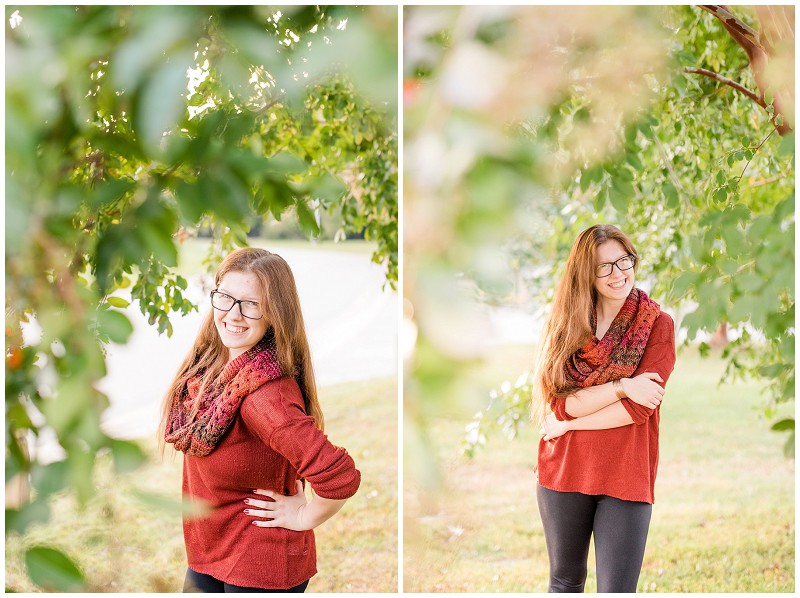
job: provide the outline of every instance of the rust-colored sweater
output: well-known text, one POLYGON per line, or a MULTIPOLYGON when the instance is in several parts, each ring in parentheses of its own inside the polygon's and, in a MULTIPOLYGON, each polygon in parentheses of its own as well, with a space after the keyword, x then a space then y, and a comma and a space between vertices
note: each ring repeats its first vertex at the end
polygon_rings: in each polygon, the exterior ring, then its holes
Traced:
MULTIPOLYGON (((658 444, 660 415, 660 405, 653 410, 623 398, 621 402, 633 420, 633 424, 606 430, 574 430, 547 442, 540 439, 537 470, 539 484, 550 489, 563 492, 578 492, 589 495, 606 495, 625 500, 650 503, 654 503, 654 488, 659 456, 658 444)), ((676 357, 673 319, 662 311, 654 324, 642 358, 632 377, 645 372, 656 372, 662 377, 665 385, 674 367, 676 357)), ((566 398, 551 400, 554 415, 560 420, 574 419, 565 412, 566 398)))
POLYGON ((299 387, 293 378, 283 378, 266 383, 243 400, 238 414, 230 428, 215 449, 208 456, 198 457, 184 456, 183 477, 184 500, 200 499, 211 504, 215 509, 203 518, 184 519, 184 534, 189 568, 233 585, 270 589, 288 589, 309 579, 317 572, 314 531, 295 532, 282 528, 262 528, 252 524, 254 517, 244 514, 245 498, 269 499, 251 494, 254 489, 269 489, 285 495, 296 493, 296 480, 302 478, 309 482, 317 495, 328 499, 344 499, 353 496, 360 485, 360 474, 346 450, 332 445, 305 412, 304 403, 299 387))

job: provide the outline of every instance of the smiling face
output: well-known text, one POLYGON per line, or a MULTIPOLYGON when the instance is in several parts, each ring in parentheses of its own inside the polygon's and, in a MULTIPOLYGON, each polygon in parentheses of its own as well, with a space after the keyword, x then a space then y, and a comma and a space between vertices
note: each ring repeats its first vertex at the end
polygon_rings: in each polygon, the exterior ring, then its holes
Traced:
MULTIPOLYGON (((228 312, 213 308, 215 325, 222 342, 229 351, 229 361, 241 355, 258 343, 267 332, 269 324, 265 316, 258 320, 242 317, 240 309, 240 304, 236 303, 228 312)), ((217 290, 234 298, 259 303, 261 295, 258 280, 254 274, 247 272, 230 271, 223 276, 219 283, 217 290)))
MULTIPOLYGON (((612 268, 612 272, 608 277, 595 278, 595 288, 598 294, 598 301, 609 301, 615 303, 623 301, 627 298, 634 286, 634 269, 620 270, 616 265, 612 268)), ((613 239, 609 240, 597 246, 595 250, 595 266, 604 263, 612 263, 629 254, 620 242, 613 239)))

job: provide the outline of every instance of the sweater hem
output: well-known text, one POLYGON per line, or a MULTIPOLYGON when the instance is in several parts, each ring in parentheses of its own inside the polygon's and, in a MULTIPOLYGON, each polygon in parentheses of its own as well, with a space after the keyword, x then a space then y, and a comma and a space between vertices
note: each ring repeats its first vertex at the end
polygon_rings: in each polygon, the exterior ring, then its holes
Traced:
POLYGON ((241 587, 246 587, 270 590, 287 590, 303 583, 311 579, 318 572, 315 566, 311 575, 304 574, 295 581, 290 580, 277 585, 273 582, 252 582, 248 580, 227 576, 221 576, 213 570, 215 563, 199 564, 188 562, 187 566, 194 571, 202 574, 209 575, 222 582, 241 587))
POLYGON ((631 502, 641 502, 649 504, 654 504, 654 497, 628 496, 630 495, 623 496, 615 492, 603 491, 599 489, 595 489, 589 490, 584 488, 578 489, 566 489, 562 487, 554 487, 557 485, 546 483, 542 483, 541 479, 537 479, 537 483, 541 486, 547 489, 559 492, 575 492, 589 496, 607 496, 631 502))

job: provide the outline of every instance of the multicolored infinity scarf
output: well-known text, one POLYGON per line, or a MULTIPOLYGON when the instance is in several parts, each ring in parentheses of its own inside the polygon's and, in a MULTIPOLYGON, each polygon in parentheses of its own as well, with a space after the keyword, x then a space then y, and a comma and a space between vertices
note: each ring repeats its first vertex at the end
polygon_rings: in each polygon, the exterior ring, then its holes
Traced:
MULTIPOLYGON (((567 380, 576 387, 584 388, 602 384, 618 379, 628 377, 635 371, 642 357, 654 323, 660 312, 660 306, 639 289, 633 288, 602 340, 598 340, 594 335, 578 350, 569 357, 565 365, 567 380)), ((591 316, 592 329, 596 331, 596 314, 593 308, 591 316)))
POLYGON ((218 382, 207 387, 203 394, 197 415, 192 419, 191 414, 201 383, 200 377, 191 378, 173 401, 165 433, 165 440, 174 444, 175 448, 190 456, 205 456, 214 449, 234 420, 243 399, 268 381, 281 378, 283 373, 274 348, 274 341, 265 337, 256 345, 226 365, 218 382))

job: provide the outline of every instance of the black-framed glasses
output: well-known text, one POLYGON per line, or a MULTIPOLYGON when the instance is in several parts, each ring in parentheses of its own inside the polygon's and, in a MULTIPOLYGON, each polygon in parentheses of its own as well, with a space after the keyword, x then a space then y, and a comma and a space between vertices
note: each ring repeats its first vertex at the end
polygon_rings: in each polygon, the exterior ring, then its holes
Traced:
POLYGON ((629 270, 634 267, 636 261, 636 257, 632 255, 626 255, 613 262, 607 263, 602 263, 596 266, 595 274, 597 278, 607 277, 611 275, 615 266, 621 271, 629 270))
POLYGON ((263 317, 259 304, 253 301, 237 299, 229 295, 214 290, 210 292, 212 308, 222 311, 230 311, 238 302, 241 315, 246 318, 257 320, 263 317))

